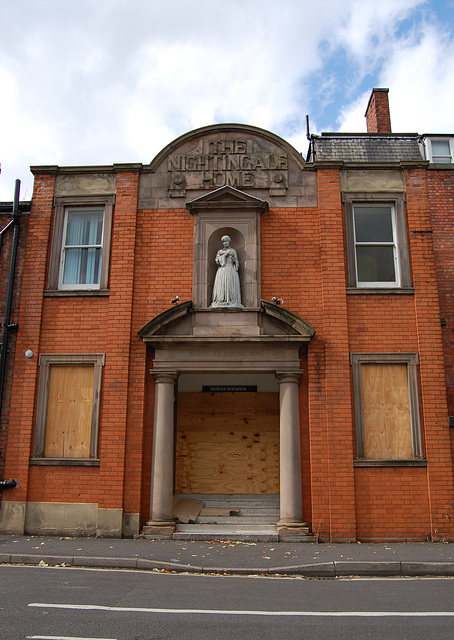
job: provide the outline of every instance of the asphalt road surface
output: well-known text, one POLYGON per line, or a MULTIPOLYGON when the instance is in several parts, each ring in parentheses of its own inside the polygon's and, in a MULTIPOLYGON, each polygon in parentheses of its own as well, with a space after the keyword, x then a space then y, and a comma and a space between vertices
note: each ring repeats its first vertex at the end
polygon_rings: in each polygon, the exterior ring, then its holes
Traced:
POLYGON ((454 579, 348 579, 314 580, 295 578, 208 576, 130 571, 92 570, 68 568, 0 566, 0 640, 161 640, 174 639, 221 640, 299 638, 306 640, 366 640, 446 640, 454 638, 454 579))

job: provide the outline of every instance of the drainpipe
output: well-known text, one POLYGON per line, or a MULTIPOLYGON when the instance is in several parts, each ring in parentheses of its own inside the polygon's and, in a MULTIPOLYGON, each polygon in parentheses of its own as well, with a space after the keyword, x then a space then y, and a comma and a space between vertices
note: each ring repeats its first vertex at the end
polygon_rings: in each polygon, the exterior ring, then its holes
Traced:
POLYGON ((8 489, 17 487, 18 483, 19 485, 18 481, 17 481, 13 479, 5 481, 0 481, 0 491, 4 489, 8 489))
POLYGON ((15 190, 12 214, 13 218, 3 231, 13 225, 13 236, 11 250, 9 275, 6 298, 0 357, 0 420, 2 415, 3 397, 5 379, 9 331, 13 329, 17 329, 17 324, 10 324, 13 289, 19 233, 20 228, 19 221, 20 216, 19 205, 20 181, 17 179, 15 183, 15 190))

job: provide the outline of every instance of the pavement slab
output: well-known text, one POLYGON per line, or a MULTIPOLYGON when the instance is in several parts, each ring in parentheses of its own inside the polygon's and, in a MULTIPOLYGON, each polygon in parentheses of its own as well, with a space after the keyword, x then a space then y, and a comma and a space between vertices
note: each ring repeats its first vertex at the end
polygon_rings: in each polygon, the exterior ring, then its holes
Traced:
POLYGON ((454 543, 323 543, 212 541, 191 541, 135 539, 77 538, 73 537, 0 535, 0 563, 97 567, 228 574, 296 574, 309 577, 331 577, 351 575, 365 576, 420 575, 454 575, 454 543))

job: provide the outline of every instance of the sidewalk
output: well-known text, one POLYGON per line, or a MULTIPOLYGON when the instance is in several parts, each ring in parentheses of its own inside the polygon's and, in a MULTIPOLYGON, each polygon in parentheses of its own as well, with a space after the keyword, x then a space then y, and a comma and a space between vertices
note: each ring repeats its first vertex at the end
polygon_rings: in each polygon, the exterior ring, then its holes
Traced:
POLYGON ((136 539, 64 538, 44 536, 16 536, 0 535, 0 564, 59 565, 85 567, 117 568, 201 573, 234 574, 297 575, 310 577, 367 576, 454 576, 454 544, 432 543, 320 543, 273 543, 194 541, 180 541, 136 539))

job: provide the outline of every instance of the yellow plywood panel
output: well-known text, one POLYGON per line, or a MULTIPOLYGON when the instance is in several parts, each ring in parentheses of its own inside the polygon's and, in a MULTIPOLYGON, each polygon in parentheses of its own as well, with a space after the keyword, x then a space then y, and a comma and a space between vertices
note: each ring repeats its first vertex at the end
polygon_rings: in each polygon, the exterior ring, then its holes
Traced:
POLYGON ((364 364, 361 368, 364 436, 365 455, 366 459, 410 459, 412 455, 412 450, 406 364, 364 364))
POLYGON ((233 493, 242 494, 279 493, 279 398, 277 393, 180 393, 178 397, 178 416, 176 482, 176 491, 183 493, 233 493))
POLYGON ((50 373, 50 378, 46 432, 45 457, 67 457, 72 458, 89 457, 92 413, 94 367, 88 366, 62 366, 52 365, 50 373))

